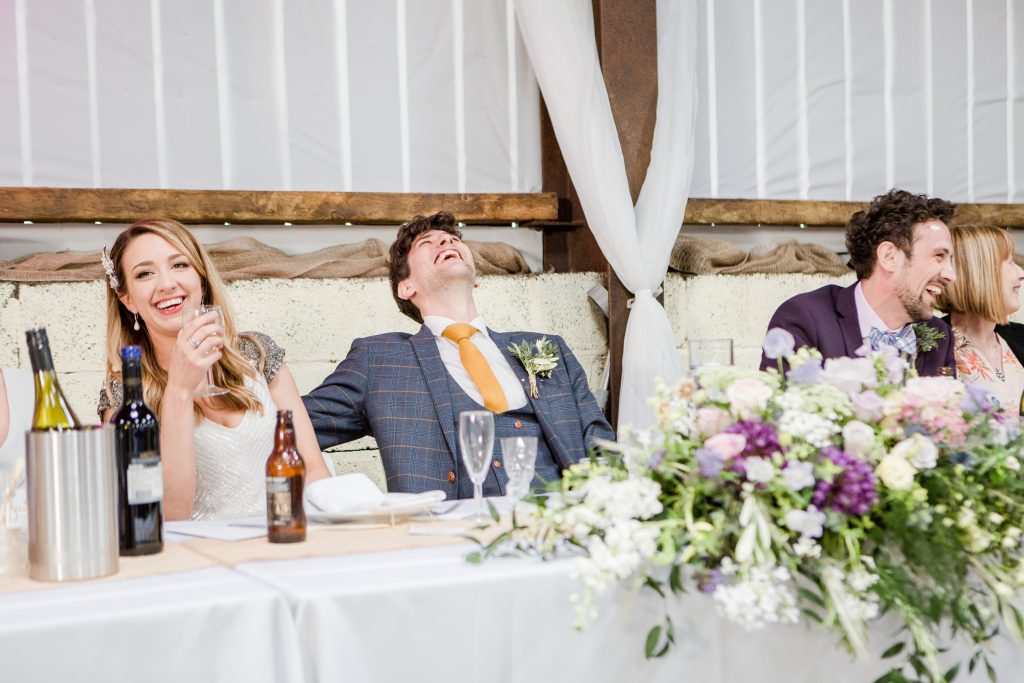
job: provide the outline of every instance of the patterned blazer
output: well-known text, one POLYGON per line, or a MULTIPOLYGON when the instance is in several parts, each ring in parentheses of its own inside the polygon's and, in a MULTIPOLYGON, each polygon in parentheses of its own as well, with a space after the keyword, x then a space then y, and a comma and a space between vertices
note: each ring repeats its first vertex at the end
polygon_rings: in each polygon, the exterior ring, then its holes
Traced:
MULTIPOLYGON (((389 333, 355 340, 348 354, 333 373, 303 399, 322 450, 369 434, 378 441, 389 491, 414 492, 436 489, 445 490, 450 500, 458 497, 458 459, 457 420, 453 414, 448 374, 431 331, 424 325, 417 334, 389 333)), ((538 378, 540 398, 530 398, 527 373, 520 362, 506 350, 510 343, 525 340, 533 342, 543 335, 529 332, 498 333, 488 329, 488 333, 523 384, 554 459, 563 469, 583 458, 594 438, 611 439, 615 436, 589 389, 583 369, 561 337, 547 335, 559 348, 560 361, 549 378, 538 378)))

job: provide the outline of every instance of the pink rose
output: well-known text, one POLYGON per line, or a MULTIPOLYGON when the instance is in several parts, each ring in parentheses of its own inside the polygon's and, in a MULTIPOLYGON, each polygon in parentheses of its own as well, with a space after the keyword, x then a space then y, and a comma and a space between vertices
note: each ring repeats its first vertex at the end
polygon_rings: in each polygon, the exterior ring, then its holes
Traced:
POLYGON ((707 438, 724 431, 730 425, 732 420, 730 415, 727 411, 714 407, 706 407, 698 409, 696 416, 696 423, 697 429, 701 436, 707 438))
POLYGON ((740 434, 726 433, 719 433, 706 440, 704 446, 709 449, 713 450, 717 455, 723 459, 730 459, 740 454, 743 450, 746 444, 746 437, 740 434))

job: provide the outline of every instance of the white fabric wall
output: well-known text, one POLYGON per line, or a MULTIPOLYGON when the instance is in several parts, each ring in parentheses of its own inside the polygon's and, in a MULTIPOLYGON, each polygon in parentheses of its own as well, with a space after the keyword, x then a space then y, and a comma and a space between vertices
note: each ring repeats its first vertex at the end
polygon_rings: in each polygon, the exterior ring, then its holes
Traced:
POLYGON ((692 197, 715 197, 865 200, 894 186, 965 202, 1024 202, 1024 4, 1018 0, 700 0, 701 100, 692 197))
MULTIPOLYGON (((507 0, 0 0, 0 185, 415 191, 537 191, 540 186, 538 94, 507 0)), ((866 199, 894 185, 963 201, 1024 202, 1024 4, 1017 0, 699 0, 700 100, 692 197, 866 199)))
POLYGON ((311 190, 478 192, 536 191, 540 189, 539 95, 507 0, 0 0, 0 186, 140 187, 311 190))

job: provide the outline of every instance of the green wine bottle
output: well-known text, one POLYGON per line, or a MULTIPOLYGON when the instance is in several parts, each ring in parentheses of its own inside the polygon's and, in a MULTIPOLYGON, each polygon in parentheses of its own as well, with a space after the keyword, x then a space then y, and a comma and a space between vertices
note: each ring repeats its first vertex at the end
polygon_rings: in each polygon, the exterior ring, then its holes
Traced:
POLYGON ((60 387, 54 368, 47 335, 45 328, 37 328, 26 331, 29 355, 35 379, 35 405, 31 431, 60 431, 79 428, 80 424, 60 387))

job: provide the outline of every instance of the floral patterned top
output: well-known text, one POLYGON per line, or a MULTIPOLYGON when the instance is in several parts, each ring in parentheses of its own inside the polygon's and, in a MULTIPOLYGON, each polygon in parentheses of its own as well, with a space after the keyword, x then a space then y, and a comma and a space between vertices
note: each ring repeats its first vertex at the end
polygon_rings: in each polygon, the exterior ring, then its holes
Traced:
POLYGON ((954 352, 958 376, 963 382, 979 384, 995 397, 1004 410, 1015 415, 1019 413, 1024 392, 1024 368, 1003 338, 998 336, 1002 361, 1001 373, 997 368, 993 368, 980 352, 974 342, 959 329, 954 328, 954 352))

